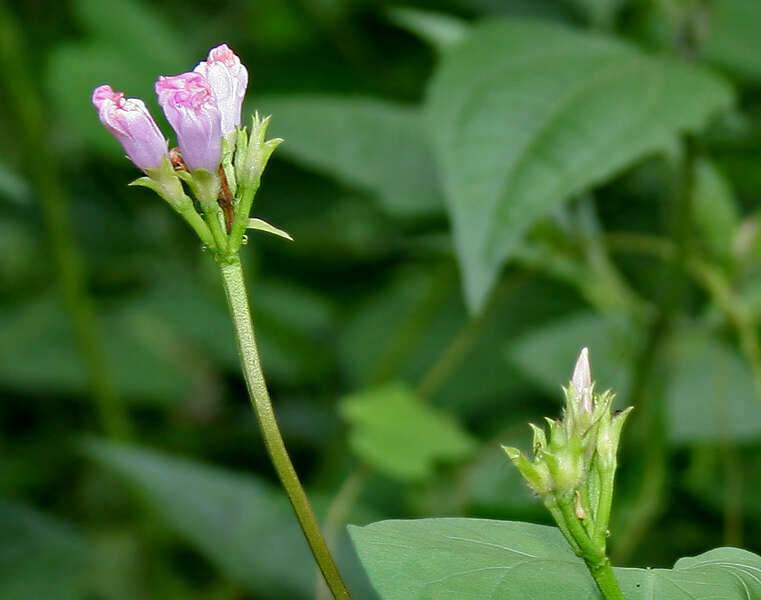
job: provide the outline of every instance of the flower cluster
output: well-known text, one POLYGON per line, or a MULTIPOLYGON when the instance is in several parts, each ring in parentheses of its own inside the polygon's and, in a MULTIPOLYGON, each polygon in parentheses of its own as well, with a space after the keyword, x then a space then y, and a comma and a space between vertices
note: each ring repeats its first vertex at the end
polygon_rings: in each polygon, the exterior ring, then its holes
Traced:
POLYGON ((270 118, 261 119, 254 114, 250 136, 241 125, 241 109, 248 82, 248 71, 237 56, 225 43, 210 50, 207 60, 200 62, 193 71, 174 76, 160 76, 155 85, 158 102, 176 135, 177 148, 169 149, 169 144, 142 101, 114 91, 109 85, 101 85, 94 90, 92 100, 104 125, 120 142, 131 161, 147 175, 132 183, 151 188, 168 202, 194 229, 207 247, 213 250, 217 257, 228 258, 236 254, 247 228, 256 228, 288 237, 285 233, 257 219, 249 219, 249 213, 264 168, 271 154, 282 140, 265 140, 270 118), (198 213, 193 202, 185 193, 183 182, 190 188, 203 215, 198 213))
POLYGON ((578 359, 568 388, 564 388, 566 399, 562 420, 546 419, 549 426, 549 434, 543 429, 531 424, 533 432, 533 458, 529 458, 516 448, 503 447, 509 458, 519 470, 531 489, 541 497, 572 544, 579 536, 573 533, 576 522, 582 522, 584 534, 604 552, 617 460, 616 456, 623 424, 632 409, 611 413, 614 396, 610 391, 599 394, 594 391, 588 354, 588 350, 583 348, 578 359))

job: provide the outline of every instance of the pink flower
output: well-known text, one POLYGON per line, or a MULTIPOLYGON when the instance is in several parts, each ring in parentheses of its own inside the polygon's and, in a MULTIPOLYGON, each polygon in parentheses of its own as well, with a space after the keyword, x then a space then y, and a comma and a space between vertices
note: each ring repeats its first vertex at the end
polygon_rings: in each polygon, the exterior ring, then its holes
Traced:
POLYGON ((191 170, 201 168, 215 173, 220 162, 221 152, 221 121, 220 112, 208 82, 204 76, 198 73, 192 72, 170 77, 160 76, 155 85, 158 101, 176 133, 178 144, 184 161, 191 170))
POLYGON ((137 167, 144 171, 159 168, 163 156, 168 156, 166 140, 148 111, 143 101, 139 99, 129 98, 125 99, 123 92, 116 92, 108 85, 101 85, 94 90, 92 97, 92 102, 98 110, 100 120, 122 145, 128 156, 137 167))
POLYGON ((241 123, 241 108, 248 82, 248 70, 243 66, 238 57, 225 43, 210 50, 207 60, 199 63, 193 71, 199 73, 207 79, 221 114, 221 130, 223 135, 230 133, 241 123))

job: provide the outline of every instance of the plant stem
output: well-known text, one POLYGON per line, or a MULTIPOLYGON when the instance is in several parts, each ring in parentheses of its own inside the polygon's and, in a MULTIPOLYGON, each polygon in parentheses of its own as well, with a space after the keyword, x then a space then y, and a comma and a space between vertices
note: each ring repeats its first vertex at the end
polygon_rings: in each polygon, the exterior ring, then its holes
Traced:
POLYGON ((252 405, 259 423, 266 448, 298 519, 302 530, 328 586, 336 600, 350 600, 350 595, 339 573, 321 532, 315 515, 288 454, 277 423, 259 360, 253 324, 240 261, 236 257, 234 261, 219 265, 233 323, 244 376, 252 405))
POLYGON ((601 547, 605 549, 608 532, 608 526, 610 519, 612 504, 614 485, 615 468, 610 472, 599 472, 600 487, 599 500, 595 521, 596 523, 596 529, 594 533, 593 541, 601 547))
MULTIPOLYGON (((324 536, 329 546, 335 551, 339 541, 339 537, 350 512, 356 503, 370 474, 370 469, 365 464, 350 472, 333 499, 325 515, 323 522, 324 536)), ((329 592, 320 576, 318 580, 316 584, 316 600, 330 600, 329 592)))
POLYGON ((626 600, 626 599, 616 579, 609 559, 606 558, 601 564, 593 566, 587 563, 590 572, 603 596, 607 600, 626 600))
MULTIPOLYGON (((626 600, 613 572, 610 561, 605 553, 604 547, 597 544, 591 539, 575 514, 572 504, 572 500, 565 498, 557 501, 564 524, 572 537, 580 549, 580 554, 589 570, 605 600, 626 600)), ((566 529, 561 527, 565 534, 566 529)))

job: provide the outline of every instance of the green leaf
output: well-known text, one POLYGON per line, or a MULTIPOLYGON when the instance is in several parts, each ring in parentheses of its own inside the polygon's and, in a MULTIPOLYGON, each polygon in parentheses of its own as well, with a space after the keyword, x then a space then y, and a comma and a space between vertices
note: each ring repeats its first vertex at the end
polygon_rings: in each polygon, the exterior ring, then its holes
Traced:
POLYGON ((363 391, 346 398, 341 402, 339 411, 351 426, 349 441, 353 451, 364 461, 391 478, 407 481, 421 480, 433 474, 436 463, 446 461, 456 461, 468 457, 474 445, 470 436, 463 431, 453 419, 420 402, 411 390, 400 384, 393 384, 382 387, 363 391))
POLYGON ((689 444, 730 441, 737 443, 756 441, 761 433, 761 403, 754 397, 752 376, 748 365, 738 354, 717 339, 700 335, 689 335, 678 339, 672 351, 673 366, 666 394, 667 398, 668 433, 675 443, 689 444))
POLYGON ((761 20, 761 4, 755 0, 713 0, 710 9, 710 29, 708 37, 701 47, 703 56, 710 61, 744 77, 756 81, 761 80, 761 39, 758 35, 758 25, 761 20))
POLYGON ((711 115, 732 105, 733 93, 721 80, 699 68, 646 56, 631 46, 608 38, 541 23, 502 20, 477 27, 464 43, 445 55, 430 87, 427 106, 427 122, 443 179, 446 203, 452 220, 467 300, 472 311, 480 309, 507 259, 512 255, 525 231, 572 196, 605 181, 643 157, 668 147, 679 132, 701 129, 711 115))
MULTIPOLYGON (((204 554, 226 575, 253 591, 257 597, 274 600, 312 597, 315 575, 314 562, 292 510, 283 493, 264 481, 253 476, 243 476, 221 469, 131 445, 89 440, 85 445, 85 452, 92 459, 132 485, 165 525, 204 554)), ((347 539, 343 539, 338 552, 339 567, 358 597, 365 597, 368 593, 363 576, 354 565, 347 539)), ((319 498, 315 508, 319 512, 326 503, 319 498)), ((355 513, 353 518, 366 519, 364 515, 355 513)))
POLYGON ((725 261, 731 258, 734 237, 740 225, 740 213, 732 190, 728 182, 712 162, 707 159, 701 159, 696 163, 695 179, 695 190, 692 203, 692 215, 697 229, 712 255, 725 261))
POLYGON ((89 556, 88 546, 84 539, 71 528, 55 519, 24 506, 0 501, 0 599, 24 599, 43 598, 51 600, 80 600, 86 596, 86 579, 89 556))
MULTIPOLYGON (((522 598, 537 600, 598 600, 600 596, 593 580, 580 558, 575 555, 557 529, 533 524, 473 519, 427 519, 415 521, 383 521, 363 527, 350 526, 350 533, 362 562, 382 600, 502 600, 522 598)), ((733 548, 719 548, 696 557, 679 559, 673 569, 614 569, 627 600, 746 600, 761 595, 761 580, 757 575, 761 567, 761 558, 749 552, 733 548)))
POLYGON ((638 333, 627 322, 614 320, 587 311, 554 320, 543 326, 537 327, 508 345, 507 352, 509 360, 519 367, 545 389, 548 393, 559 394, 559 386, 567 384, 580 349, 585 346, 589 348, 593 375, 599 392, 611 388, 624 403, 628 395, 631 377, 630 367, 638 346, 638 333))
POLYGON ((439 52, 444 52, 463 40, 468 34, 470 30, 470 25, 462 19, 448 14, 402 6, 397 6, 388 10, 389 20, 410 32, 428 43, 439 52))
POLYGON ((376 194, 384 208, 393 215, 412 216, 436 214, 441 211, 441 194, 432 156, 426 143, 419 113, 413 108, 373 99, 305 95, 257 97, 254 106, 262 113, 272 115, 272 135, 286 139, 277 154, 344 183, 376 194))

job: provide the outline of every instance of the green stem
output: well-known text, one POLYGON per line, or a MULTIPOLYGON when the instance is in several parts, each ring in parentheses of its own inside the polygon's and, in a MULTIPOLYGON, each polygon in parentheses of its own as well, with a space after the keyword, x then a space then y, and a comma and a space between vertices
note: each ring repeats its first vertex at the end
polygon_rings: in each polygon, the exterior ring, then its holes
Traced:
POLYGON ((586 561, 599 562, 605 558, 605 554, 599 548, 595 546, 592 540, 576 515, 571 497, 557 500, 557 505, 560 511, 564 523, 566 527, 573 539, 580 548, 582 558, 586 561))
POLYGON ((587 563, 588 568, 598 587, 603 596, 607 600, 626 600, 626 599, 616 579, 609 559, 606 558, 602 563, 594 566, 587 563))
MULTIPOLYGON (((339 536, 350 513, 360 496, 370 472, 369 467, 364 465, 352 471, 343 483, 328 508, 323 523, 324 536, 329 546, 335 550, 339 540, 339 536)), ((330 593, 319 574, 316 584, 316 600, 329 600, 330 593)))
POLYGON ((214 250, 216 246, 214 239, 209 228, 206 223, 193 206, 191 201, 188 204, 177 210, 177 211, 196 233, 206 247, 214 250))
POLYGON ((250 214, 254 198, 258 190, 261 181, 258 178, 254 184, 250 184, 242 188, 231 232, 229 237, 230 241, 230 253, 237 253, 241 246, 243 237, 248 227, 250 214))
POLYGON ((259 423, 266 448, 298 519, 302 530, 328 586, 337 600, 350 600, 350 595, 339 573, 321 532, 315 515, 288 454, 277 423, 259 360, 253 324, 240 261, 219 264, 234 328, 244 376, 252 405, 259 423))
POLYGON ((581 549, 581 555, 605 600, 626 600, 616 579, 609 560, 605 553, 604 548, 595 543, 588 535, 586 531, 579 521, 574 512, 571 499, 566 498, 558 500, 558 505, 564 522, 573 538, 581 549))
POLYGON ((14 111, 13 119, 19 127, 18 137, 25 155, 25 166, 39 198, 49 241, 51 259, 55 268, 62 297, 73 323, 75 336, 86 367, 101 427, 110 438, 130 438, 131 426, 128 414, 116 391, 99 330, 93 303, 87 292, 85 268, 76 244, 67 208, 67 200, 56 158, 53 154, 47 141, 50 137, 49 126, 44 120, 49 111, 43 106, 40 93, 28 74, 36 72, 26 62, 20 26, 5 2, 0 0, 0 66, 8 81, 14 82, 6 88, 9 95, 9 105, 14 111))
POLYGON ((608 528, 610 519, 612 504, 614 485, 615 467, 608 472, 599 472, 599 479, 600 485, 596 517, 595 520, 595 530, 593 536, 593 541, 599 546, 604 549, 607 543, 608 528))
POLYGON ((559 507, 555 498, 549 495, 545 500, 545 506, 548 510, 566 539, 571 546, 575 553, 581 556, 582 551, 565 522, 565 517, 559 507))

